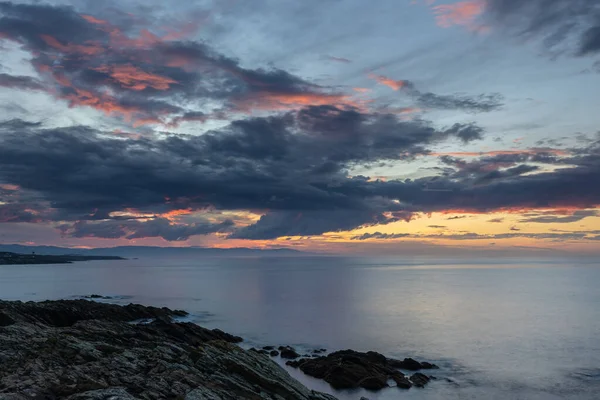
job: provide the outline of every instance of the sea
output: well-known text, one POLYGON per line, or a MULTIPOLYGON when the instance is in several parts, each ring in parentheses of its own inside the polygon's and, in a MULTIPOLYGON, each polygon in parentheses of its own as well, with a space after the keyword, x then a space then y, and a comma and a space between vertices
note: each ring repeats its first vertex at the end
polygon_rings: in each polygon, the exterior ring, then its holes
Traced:
POLYGON ((74 299, 93 294, 113 297, 104 301, 126 304, 130 302, 181 309, 191 312, 188 320, 209 328, 217 328, 246 338, 243 346, 292 345, 301 353, 314 349, 376 351, 390 357, 409 357, 438 364, 440 369, 431 372, 438 378, 423 389, 403 390, 393 387, 375 393, 362 390, 335 391, 325 382, 313 379, 275 359, 293 376, 311 388, 333 394, 343 400, 358 400, 362 395, 372 400, 403 399, 522 399, 526 400, 581 399, 600 399, 600 261, 596 259, 520 258, 472 259, 417 257, 367 257, 287 256, 215 257, 196 258, 143 258, 120 261, 92 261, 61 265, 0 265, 0 298, 6 300, 74 299))

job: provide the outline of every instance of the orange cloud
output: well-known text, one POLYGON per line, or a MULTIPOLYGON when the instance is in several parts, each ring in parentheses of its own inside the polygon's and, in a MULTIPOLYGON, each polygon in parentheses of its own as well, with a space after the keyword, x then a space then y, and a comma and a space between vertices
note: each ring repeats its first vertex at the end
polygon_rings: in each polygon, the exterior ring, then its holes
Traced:
POLYGON ((367 88, 358 87, 354 87, 353 90, 359 93, 366 93, 371 91, 371 89, 367 88))
POLYGON ((384 111, 388 113, 398 114, 403 115, 409 114, 418 113, 423 111, 423 109, 416 107, 401 107, 399 108, 386 108, 384 111))
POLYGON ((484 26, 476 24, 476 20, 485 10, 486 4, 485 0, 469 0, 451 4, 438 5, 432 7, 433 11, 436 15, 436 19, 437 25, 444 28, 448 28, 456 25, 465 26, 472 30, 483 31, 487 30, 488 28, 484 26))
POLYGON ((194 210, 190 208, 185 208, 187 209, 178 209, 172 210, 168 212, 156 215, 157 217, 161 217, 167 219, 172 222, 177 219, 178 216, 193 214, 194 210))
POLYGON ((268 92, 255 95, 239 100, 235 102, 240 111, 248 112, 252 110, 264 110, 266 111, 295 109, 307 106, 332 105, 344 107, 362 108, 364 106, 353 100, 347 95, 336 94, 304 93, 274 93, 268 92))
POLYGON ((372 73, 368 75, 368 77, 375 80, 379 83, 383 85, 387 86, 392 89, 397 91, 407 85, 407 81, 403 80, 394 80, 385 76, 373 74, 372 73))
POLYGON ((107 25, 108 23, 108 21, 102 20, 97 18, 90 15, 81 15, 81 17, 90 23, 94 24, 103 25, 107 25))
POLYGON ((123 87, 134 90, 139 91, 143 90, 149 87, 159 90, 168 90, 172 84, 176 84, 178 82, 170 78, 146 72, 139 68, 132 65, 117 65, 113 66, 103 66, 92 69, 94 70, 106 73, 112 77, 116 81, 120 83, 123 87))

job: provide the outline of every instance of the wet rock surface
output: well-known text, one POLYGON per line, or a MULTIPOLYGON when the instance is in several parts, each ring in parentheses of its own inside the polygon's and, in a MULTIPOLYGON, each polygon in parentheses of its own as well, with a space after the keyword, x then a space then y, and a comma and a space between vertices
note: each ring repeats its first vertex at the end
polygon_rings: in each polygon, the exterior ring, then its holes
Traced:
POLYGON ((433 363, 422 363, 410 358, 399 360, 387 358, 383 355, 372 351, 364 353, 351 350, 344 350, 332 353, 326 356, 287 361, 286 365, 299 369, 309 376, 325 380, 335 389, 351 389, 360 387, 366 389, 376 391, 390 386, 388 381, 392 380, 398 388, 408 389, 414 386, 423 387, 432 379, 424 374, 418 372, 408 377, 398 369, 413 371, 438 368, 433 363))
POLYGON ((275 399, 334 400, 332 396, 309 390, 291 377, 266 355, 251 351, 246 351, 235 345, 241 338, 216 330, 211 330, 189 323, 173 322, 173 318, 188 315, 183 311, 130 304, 126 306, 99 303, 83 300, 65 300, 27 303, 0 301, 0 400, 56 399, 75 400, 103 400, 156 399, 191 400, 275 399), (130 322, 143 319, 154 320, 146 324, 134 324, 130 322))

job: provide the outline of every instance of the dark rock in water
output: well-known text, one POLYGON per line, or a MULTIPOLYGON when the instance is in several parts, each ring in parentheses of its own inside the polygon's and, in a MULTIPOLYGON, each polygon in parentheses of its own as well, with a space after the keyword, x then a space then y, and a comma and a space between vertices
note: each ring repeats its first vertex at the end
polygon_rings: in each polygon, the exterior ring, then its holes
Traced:
POLYGON ((291 360, 286 362, 286 365, 290 366, 294 368, 298 368, 298 367, 303 364, 308 360, 304 359, 299 359, 301 360, 291 360))
POLYGON ((389 386, 387 383, 387 375, 373 375, 375 376, 368 377, 362 380, 358 384, 358 386, 370 390, 379 390, 389 386))
POLYGON ((371 400, 367 398, 363 396, 363 397, 360 398, 360 400, 371 400))
POLYGON ((112 297, 108 296, 104 296, 96 294, 91 294, 93 295, 84 296, 85 299, 112 299, 112 297))
POLYGON ((436 365, 428 362, 421 362, 421 365, 423 369, 438 369, 440 368, 436 365))
POLYGON ((395 368, 403 369, 411 371, 417 371, 423 369, 437 369, 438 367, 434 364, 426 362, 421 363, 411 358, 405 358, 404 360, 388 359, 388 364, 395 368))
POLYGON ((396 384, 398 388, 405 389, 410 389, 412 386, 412 384, 408 378, 403 374, 399 372, 397 373, 399 374, 392 375, 392 378, 396 384))
POLYGON ((419 387, 423 387, 430 381, 429 377, 421 373, 417 372, 410 377, 410 379, 414 385, 414 386, 419 387))
POLYGON ((270 354, 269 353, 267 350, 261 349, 257 351, 259 352, 258 353, 266 355, 270 354))
POLYGON ((269 354, 271 355, 269 356, 275 357, 279 355, 279 352, 276 350, 271 350, 269 354))
POLYGON ((246 351, 234 344, 241 338, 216 330, 211 330, 189 323, 170 322, 177 313, 169 309, 130 305, 125 307, 82 300, 33 303, 11 302, 0 301, 0 399, 127 400, 145 399, 150 400, 168 399, 172 400, 247 399, 336 400, 333 396, 311 391, 292 378, 273 361, 254 351, 246 351), (145 318, 156 320, 149 324, 133 324, 129 322, 145 318))
POLYGON ((289 359, 295 359, 301 356, 293 349, 294 348, 288 347, 286 348, 280 349, 280 355, 282 358, 289 359))
POLYGON ((422 374, 415 376, 416 381, 412 382, 397 369, 399 365, 411 367, 421 367, 420 363, 412 359, 406 363, 387 358, 383 355, 376 352, 363 353, 349 350, 335 352, 328 355, 315 358, 303 359, 287 365, 300 368, 307 375, 327 381, 334 389, 350 389, 360 387, 371 390, 379 390, 388 386, 387 379, 393 379, 398 387, 409 389, 412 385, 423 384, 422 374))
POLYGON ((262 349, 267 350, 273 350, 276 348, 273 346, 265 346, 263 347, 262 348, 262 349))

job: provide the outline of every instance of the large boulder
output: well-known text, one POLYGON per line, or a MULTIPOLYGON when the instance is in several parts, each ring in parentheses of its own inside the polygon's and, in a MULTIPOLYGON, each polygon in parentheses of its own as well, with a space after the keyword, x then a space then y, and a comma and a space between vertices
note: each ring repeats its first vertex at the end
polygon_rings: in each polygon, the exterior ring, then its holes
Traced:
MULTIPOLYGON (((401 368, 411 370, 422 369, 425 364, 412 359, 406 359, 402 361, 387 358, 382 354, 371 351, 364 353, 351 350, 344 350, 332 353, 328 355, 315 358, 307 358, 295 361, 290 361, 285 364, 301 369, 307 375, 327 381, 335 389, 351 389, 360 387, 370 390, 379 390, 388 386, 388 379, 394 380, 399 388, 407 389, 414 385, 419 387, 424 381, 420 375, 415 376, 415 381, 411 382, 403 373, 397 369, 401 368)), ((433 367, 433 364, 426 364, 433 367)))

